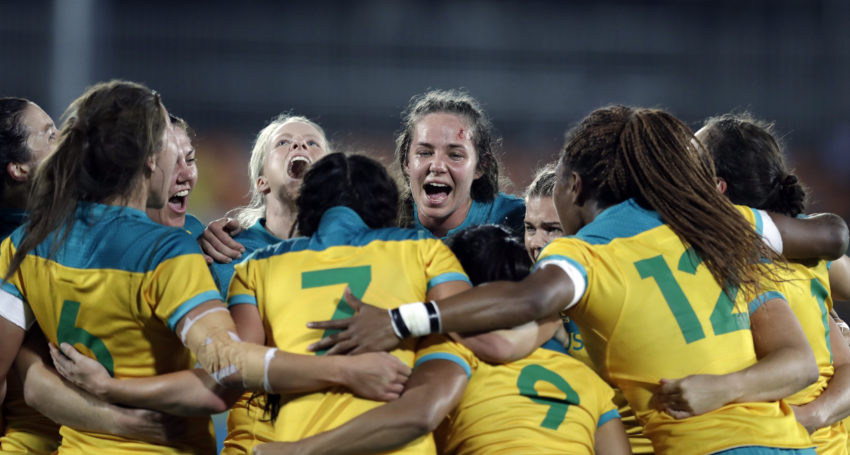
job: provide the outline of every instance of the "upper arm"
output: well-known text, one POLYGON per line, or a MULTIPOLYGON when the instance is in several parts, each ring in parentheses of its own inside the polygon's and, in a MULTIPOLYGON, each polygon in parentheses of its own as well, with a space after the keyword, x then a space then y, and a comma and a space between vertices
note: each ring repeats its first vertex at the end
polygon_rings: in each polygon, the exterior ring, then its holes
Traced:
POLYGON ((833 259, 841 257, 847 249, 850 238, 846 222, 837 215, 828 213, 813 215, 803 219, 793 218, 775 213, 770 213, 770 217, 778 229, 782 238, 783 246, 782 254, 788 258, 795 259, 806 259, 810 258, 833 259))
POLYGON ((460 342, 472 351, 482 360, 492 363, 507 363, 524 358, 554 336, 556 330, 562 324, 559 316, 553 316, 544 320, 531 322, 509 329, 505 329, 476 335, 462 336, 452 336, 455 340, 460 342))
POLYGON ((422 421, 427 423, 429 432, 434 430, 448 413, 454 409, 460 401, 468 381, 467 372, 458 364, 449 360, 430 360, 416 366, 405 387, 405 391, 402 396, 397 402, 400 409, 410 409, 420 413, 422 421))
POLYGON ((768 298, 753 311, 750 316, 751 327, 756 355, 759 359, 775 351, 782 349, 797 349, 808 352, 814 362, 813 353, 797 318, 786 301, 782 298, 768 298))
POLYGON ((829 270, 829 278, 830 292, 833 299, 842 301, 846 300, 850 300, 850 257, 843 255, 831 263, 829 270))
POLYGON ((833 358, 833 365, 837 368, 841 366, 850 365, 850 346, 848 346, 840 329, 832 317, 828 317, 830 334, 830 346, 833 358))
POLYGON ((0 316, 0 338, 3 347, 0 351, 0 380, 4 380, 17 355, 18 351, 22 344, 26 333, 23 328, 0 316))
POLYGON ((174 331, 185 345, 191 349, 196 349, 205 344, 205 339, 209 330, 222 330, 236 333, 236 328, 225 307, 220 300, 210 300, 196 306, 190 310, 178 320, 174 327, 174 331), (193 343, 192 340, 199 340, 199 343, 193 343), (226 318, 223 313, 227 313, 226 318))
POLYGON ((441 283, 434 286, 427 291, 426 296, 426 300, 440 300, 462 292, 471 288, 471 286, 469 282, 461 280, 454 280, 441 283))
POLYGON ((256 344, 264 345, 266 340, 264 327, 262 319, 258 309, 255 305, 249 304, 238 304, 233 305, 228 308, 233 319, 239 337, 244 341, 256 344))
MULTIPOLYGON (((35 322, 32 312, 15 287, 7 281, 0 290, 0 343, 3 347, 0 351, 0 383, 4 380, 13 362, 28 330, 35 322)), ((8 243, 4 243, 4 248, 8 243)))
POLYGON ((596 429, 594 440, 595 455, 627 455, 632 453, 624 427, 620 418, 615 418, 607 421, 596 429))

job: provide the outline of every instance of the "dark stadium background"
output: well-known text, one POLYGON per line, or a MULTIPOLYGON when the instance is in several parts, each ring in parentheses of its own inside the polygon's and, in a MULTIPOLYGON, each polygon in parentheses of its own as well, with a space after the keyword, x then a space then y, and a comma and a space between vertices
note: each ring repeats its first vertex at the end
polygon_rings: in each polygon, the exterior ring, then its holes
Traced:
POLYGON ((289 110, 313 118, 326 129, 337 149, 366 151, 389 162, 400 112, 412 95, 430 88, 464 87, 482 101, 504 138, 503 162, 517 192, 528 182, 535 167, 556 157, 566 129, 595 107, 611 103, 664 107, 696 128, 706 116, 743 109, 775 123, 801 179, 812 188, 811 211, 833 211, 850 220, 850 4, 847 0, 725 0, 445 1, 409 2, 388 0, 287 2, 275 1, 225 2, 205 1, 1 0, 0 5, 0 95, 26 96, 40 104, 55 118, 89 84, 114 77, 141 81, 161 92, 169 110, 185 118, 198 132, 200 178, 189 209, 206 222, 243 201, 247 188, 247 161, 253 135, 275 114, 289 110))

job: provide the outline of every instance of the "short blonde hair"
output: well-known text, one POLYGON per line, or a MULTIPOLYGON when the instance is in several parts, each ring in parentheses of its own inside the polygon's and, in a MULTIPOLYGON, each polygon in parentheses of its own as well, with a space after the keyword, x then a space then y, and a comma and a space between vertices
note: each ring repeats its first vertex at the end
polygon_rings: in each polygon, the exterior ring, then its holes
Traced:
POLYGON ((273 147, 272 141, 274 132, 282 125, 292 122, 301 122, 312 126, 320 133, 323 140, 326 153, 331 153, 329 145, 324 131, 319 125, 305 117, 288 114, 280 114, 258 133, 253 146, 249 163, 251 201, 246 205, 232 210, 227 214, 237 219, 242 228, 247 229, 257 222, 261 218, 265 216, 266 204, 264 195, 258 190, 257 183, 258 178, 263 175, 265 160, 269 152, 273 147))

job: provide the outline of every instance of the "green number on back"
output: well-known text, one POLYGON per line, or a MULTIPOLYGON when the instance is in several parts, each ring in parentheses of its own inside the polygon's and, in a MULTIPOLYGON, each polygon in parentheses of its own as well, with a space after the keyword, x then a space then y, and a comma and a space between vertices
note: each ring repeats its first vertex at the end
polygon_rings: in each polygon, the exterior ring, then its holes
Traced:
MULTIPOLYGON (((371 266, 360 266, 358 267, 352 267, 329 269, 306 272, 302 272, 302 283, 301 288, 304 289, 336 285, 343 284, 347 284, 354 296, 361 299, 365 293, 371 281, 371 266)), ((335 320, 349 317, 354 315, 354 310, 346 301, 342 296, 331 319, 335 320)), ((321 338, 326 337, 338 332, 340 330, 326 330, 321 338)), ((316 355, 323 355, 328 350, 316 351, 316 355)))
MULTIPOLYGON (((687 344, 705 338, 705 334, 699 320, 690 303, 663 257, 659 255, 651 258, 635 262, 634 264, 642 279, 653 278, 658 286, 680 329, 687 344)), ((745 312, 732 313, 735 308, 734 300, 738 292, 738 288, 732 288, 728 294, 722 291, 716 302, 710 317, 713 333, 719 335, 749 328, 749 315, 745 312)), ((702 261, 692 248, 688 248, 681 256, 678 265, 679 271, 694 275, 702 261)))
POLYGON ((539 365, 533 364, 523 368, 517 380, 517 384, 520 394, 529 398, 536 403, 549 406, 546 416, 541 423, 541 427, 556 430, 564 420, 570 404, 579 405, 580 401, 579 397, 566 380, 556 373, 539 365), (560 399, 540 396, 535 389, 535 384, 539 381, 549 382, 565 394, 565 399, 560 399))
POLYGON ((832 355, 830 339, 829 312, 826 306, 825 301, 829 294, 829 292, 818 279, 814 278, 811 281, 811 290, 812 294, 816 299, 821 310, 822 322, 825 328, 826 346, 830 353, 830 362, 832 362, 832 355))
POLYGON ((642 279, 653 278, 661 291, 665 301, 673 314, 686 342, 690 343, 705 337, 702 327, 686 296, 675 279, 672 272, 661 255, 636 262, 634 264, 642 279))
POLYGON ((95 357, 108 371, 110 375, 114 376, 114 367, 113 358, 102 340, 83 329, 75 326, 79 311, 80 303, 74 301, 64 300, 62 307, 57 332, 57 339, 59 343, 68 343, 72 345, 79 343, 85 346, 91 350, 95 357))

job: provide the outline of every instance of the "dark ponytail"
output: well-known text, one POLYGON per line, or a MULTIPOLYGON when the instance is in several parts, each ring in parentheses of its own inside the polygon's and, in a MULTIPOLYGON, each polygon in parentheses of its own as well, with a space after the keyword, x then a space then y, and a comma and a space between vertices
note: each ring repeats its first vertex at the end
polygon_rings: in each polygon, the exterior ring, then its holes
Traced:
POLYGON ((726 195, 733 203, 781 213, 792 217, 804 212, 807 199, 807 190, 789 170, 785 164, 781 147, 773 132, 773 124, 758 120, 746 113, 740 114, 728 114, 707 119, 699 134, 701 143, 713 160, 718 176, 726 182, 726 195))

